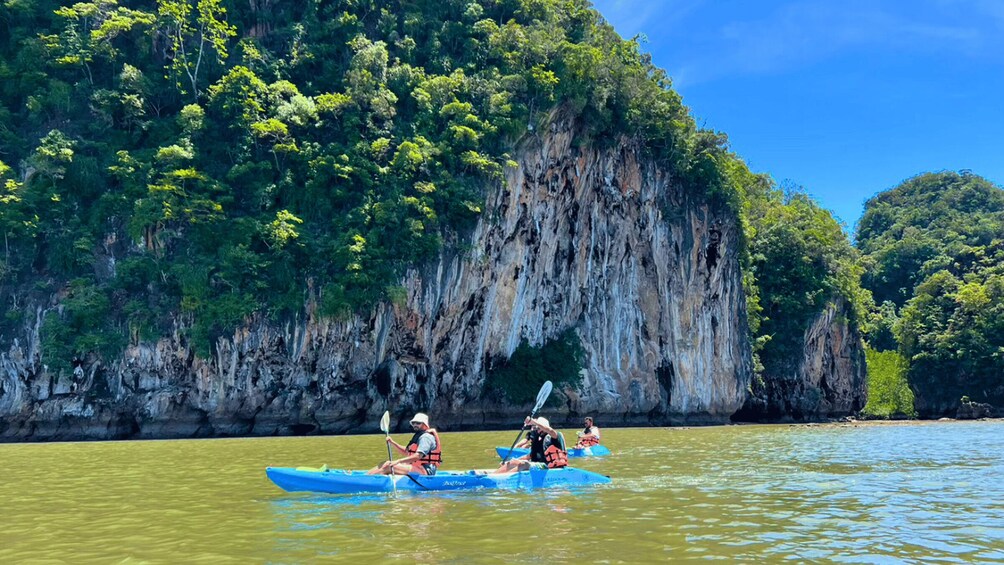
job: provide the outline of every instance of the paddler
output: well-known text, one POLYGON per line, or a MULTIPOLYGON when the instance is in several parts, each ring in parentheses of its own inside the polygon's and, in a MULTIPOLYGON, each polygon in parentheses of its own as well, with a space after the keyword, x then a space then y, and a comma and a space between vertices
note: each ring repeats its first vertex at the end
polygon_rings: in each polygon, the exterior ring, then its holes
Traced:
POLYGON ((578 441, 574 448, 584 448, 594 446, 600 443, 600 429, 594 425, 593 417, 587 416, 584 420, 585 427, 583 431, 577 432, 578 441))
POLYGON ((395 442, 388 434, 386 441, 406 456, 392 461, 386 461, 368 472, 368 474, 387 474, 404 475, 412 473, 423 475, 434 475, 442 461, 442 451, 441 442, 436 430, 429 426, 429 417, 425 414, 419 412, 409 421, 415 433, 405 447, 395 442))
POLYGON ((541 469, 546 468, 556 469, 567 466, 567 453, 563 435, 551 427, 548 420, 544 417, 534 418, 527 417, 523 426, 530 426, 531 430, 528 434, 530 453, 524 456, 502 463, 495 473, 506 473, 518 470, 523 471, 533 468, 541 469))

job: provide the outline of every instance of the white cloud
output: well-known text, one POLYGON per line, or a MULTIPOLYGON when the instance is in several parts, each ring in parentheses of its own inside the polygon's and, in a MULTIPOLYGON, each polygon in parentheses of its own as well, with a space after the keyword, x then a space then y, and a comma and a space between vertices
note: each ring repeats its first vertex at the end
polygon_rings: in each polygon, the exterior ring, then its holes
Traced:
POLYGON ((706 4, 706 0, 661 0, 649 1, 627 0, 595 0, 594 6, 615 28, 622 37, 629 38, 639 33, 651 34, 653 30, 657 29, 661 30, 683 22, 702 5, 706 4))
POLYGON ((625 0, 600 0, 596 5, 625 37, 641 32, 649 36, 651 50, 658 50, 657 45, 671 46, 672 59, 664 62, 677 85, 705 83, 726 76, 782 73, 832 57, 855 52, 867 57, 870 53, 946 54, 974 59, 1004 58, 1004 2, 985 0, 931 0, 911 2, 853 0, 837 3, 827 0, 802 0, 763 5, 762 14, 754 18, 732 16, 727 4, 692 1, 632 2, 625 0))

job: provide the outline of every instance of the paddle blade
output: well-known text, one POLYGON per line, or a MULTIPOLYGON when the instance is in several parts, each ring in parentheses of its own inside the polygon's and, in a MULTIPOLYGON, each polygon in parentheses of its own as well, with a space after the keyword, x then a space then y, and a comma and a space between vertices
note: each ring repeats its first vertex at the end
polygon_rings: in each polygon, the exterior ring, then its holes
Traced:
POLYGON ((537 413, 546 401, 553 388, 551 381, 547 380, 542 386, 538 394, 536 399, 536 403, 532 411, 533 416, 537 414, 537 413))
POLYGON ((380 428, 385 434, 389 434, 389 428, 390 416, 389 411, 385 411, 380 421, 380 428))

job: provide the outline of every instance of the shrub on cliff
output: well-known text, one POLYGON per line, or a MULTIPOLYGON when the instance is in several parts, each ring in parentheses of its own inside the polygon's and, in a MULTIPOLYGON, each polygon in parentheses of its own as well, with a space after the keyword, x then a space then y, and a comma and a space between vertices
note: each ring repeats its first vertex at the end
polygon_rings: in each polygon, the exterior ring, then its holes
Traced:
POLYGON ((904 358, 895 351, 877 351, 866 347, 866 354, 868 386, 868 400, 862 412, 863 417, 884 419, 895 418, 912 418, 916 416, 914 405, 914 395, 907 381, 908 364, 904 358))
MULTIPOLYGON (((547 342, 540 347, 533 347, 525 342, 521 343, 509 359, 500 359, 496 366, 490 368, 486 378, 484 391, 487 396, 500 395, 511 404, 532 404, 544 382, 550 380, 558 389, 563 385, 576 388, 581 384, 582 378, 581 372, 584 360, 584 352, 575 330, 568 330, 556 339, 547 342)), ((558 395, 552 395, 549 399, 551 405, 557 402, 558 395)))
POLYGON ((805 332, 814 317, 836 298, 841 297, 851 304, 852 327, 860 323, 861 312, 866 310, 870 299, 860 286, 859 254, 851 245, 841 226, 828 211, 821 208, 799 189, 784 191, 770 184, 754 197, 750 197, 747 216, 751 226, 750 247, 750 271, 756 282, 759 300, 759 312, 751 310, 751 316, 757 318, 759 328, 754 330, 753 336, 765 374, 781 378, 802 358, 805 332))

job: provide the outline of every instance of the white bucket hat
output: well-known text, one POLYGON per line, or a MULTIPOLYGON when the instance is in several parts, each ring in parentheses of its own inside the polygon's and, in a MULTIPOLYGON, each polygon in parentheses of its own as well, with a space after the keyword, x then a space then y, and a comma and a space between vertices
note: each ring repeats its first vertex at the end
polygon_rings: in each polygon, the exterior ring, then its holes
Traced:
POLYGON ((415 414, 415 416, 411 419, 410 423, 421 423, 429 426, 429 419, 427 415, 419 412, 415 414))
POLYGON ((536 422, 541 426, 550 428, 551 427, 548 419, 547 419, 543 417, 536 418, 536 422))

